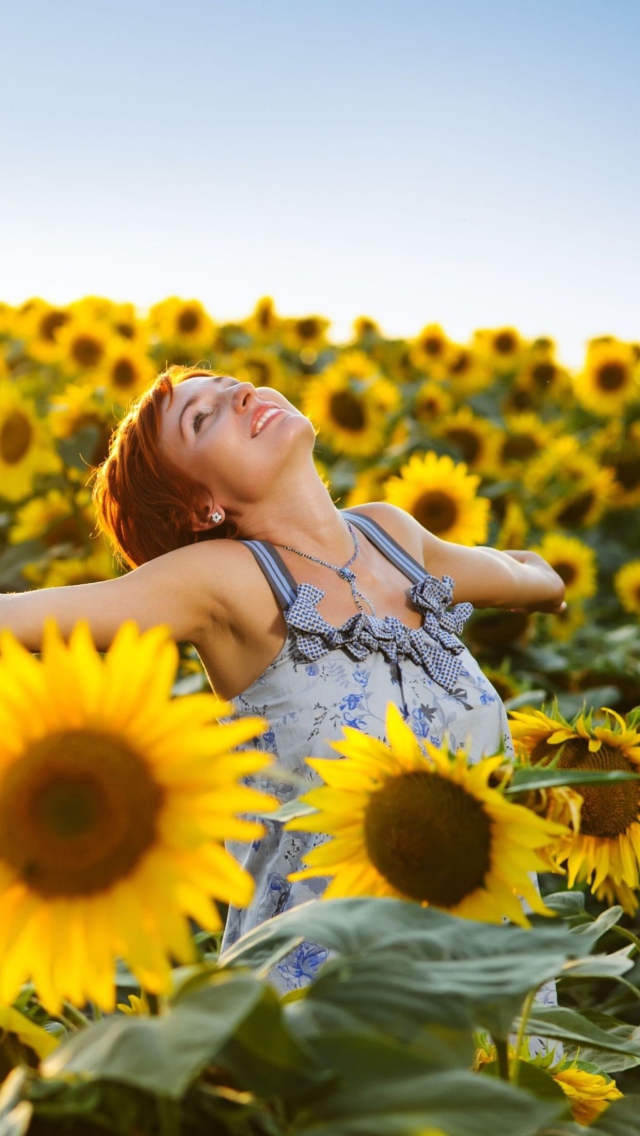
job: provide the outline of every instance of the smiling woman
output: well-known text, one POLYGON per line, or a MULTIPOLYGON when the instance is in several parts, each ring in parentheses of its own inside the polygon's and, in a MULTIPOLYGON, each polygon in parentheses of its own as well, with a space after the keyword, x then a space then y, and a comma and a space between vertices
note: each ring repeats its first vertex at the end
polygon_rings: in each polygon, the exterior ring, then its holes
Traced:
MULTIPOLYGON (((139 398, 115 431, 108 457, 96 473, 94 491, 101 527, 130 571, 116 580, 0 597, 0 618, 31 650, 39 650, 45 617, 54 614, 65 637, 81 617, 88 621, 99 649, 106 649, 124 620, 133 618, 142 630, 163 622, 174 638, 195 645, 215 691, 232 702, 236 716, 268 718, 271 727, 258 743, 250 743, 292 772, 292 783, 283 796, 295 797, 295 786, 318 784, 318 775, 304 758, 336 759, 332 746, 345 726, 384 743, 391 703, 416 737, 466 751, 472 763, 499 752, 513 752, 503 703, 458 635, 474 605, 560 611, 565 587, 559 575, 536 554, 468 547, 441 540, 398 506, 374 502, 339 511, 314 466, 315 425, 280 392, 209 371, 171 368, 139 398)), ((325 879, 291 878, 323 834, 293 834, 271 821, 262 840, 228 846, 256 882, 255 897, 248 909, 230 908, 224 944, 274 914, 323 893, 325 879)), ((311 979, 327 953, 308 943, 277 965, 274 981, 285 990, 311 979)))

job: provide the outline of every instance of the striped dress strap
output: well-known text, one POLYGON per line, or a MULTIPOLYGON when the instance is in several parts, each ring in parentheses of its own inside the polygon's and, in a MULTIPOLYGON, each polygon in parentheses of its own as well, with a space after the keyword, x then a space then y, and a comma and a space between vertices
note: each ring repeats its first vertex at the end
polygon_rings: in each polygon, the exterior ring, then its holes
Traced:
POLYGON ((286 612, 295 600, 297 593, 297 583, 275 547, 270 542, 255 540, 240 540, 239 543, 245 544, 249 548, 266 578, 282 610, 286 612))
POLYGON ((415 584, 424 581, 429 574, 424 567, 420 564, 395 541, 376 521, 359 513, 352 512, 348 510, 341 510, 342 514, 348 517, 351 523, 363 532, 380 551, 406 576, 415 584))

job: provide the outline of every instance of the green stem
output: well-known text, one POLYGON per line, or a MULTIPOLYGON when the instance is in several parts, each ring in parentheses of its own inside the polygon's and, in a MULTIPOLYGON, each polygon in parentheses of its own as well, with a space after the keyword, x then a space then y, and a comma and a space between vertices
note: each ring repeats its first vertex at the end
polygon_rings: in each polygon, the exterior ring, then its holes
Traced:
POLYGON ((508 1044, 506 1040, 494 1038, 497 1055, 500 1078, 506 1081, 510 1080, 509 1073, 508 1044))
POLYGON ((536 994, 538 988, 534 988, 527 996, 523 1004, 515 1046, 515 1052, 510 1071, 510 1079, 514 1085, 518 1083, 520 1053, 525 1034, 526 1028, 536 994))
POLYGON ((150 1016, 159 1016, 160 1012, 160 1008, 159 999, 157 994, 146 991, 144 992, 148 1003, 150 1016))
POLYGON ((103 1016, 102 1010, 100 1008, 95 1002, 92 1002, 92 1005, 94 1021, 102 1020, 103 1016))
POLYGON ((157 1097, 158 1118, 160 1125, 160 1136, 180 1136, 182 1126, 180 1120, 179 1105, 177 1101, 164 1097, 157 1097))
POLYGON ((633 943, 637 951, 640 951, 640 938, 627 929, 618 925, 614 925, 611 929, 628 941, 633 943))
POLYGON ((61 1017, 76 1029, 83 1029, 88 1027, 91 1023, 89 1019, 79 1010, 68 1001, 64 1001, 61 1017))

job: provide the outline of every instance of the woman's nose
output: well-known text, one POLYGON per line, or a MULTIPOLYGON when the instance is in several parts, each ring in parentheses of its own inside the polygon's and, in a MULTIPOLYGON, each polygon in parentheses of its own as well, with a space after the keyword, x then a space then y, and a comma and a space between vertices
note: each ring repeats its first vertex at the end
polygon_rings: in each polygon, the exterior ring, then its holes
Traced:
POLYGON ((252 397, 256 394, 254 385, 249 382, 243 382, 236 385, 232 388, 232 407, 236 413, 242 413, 247 407, 252 397))

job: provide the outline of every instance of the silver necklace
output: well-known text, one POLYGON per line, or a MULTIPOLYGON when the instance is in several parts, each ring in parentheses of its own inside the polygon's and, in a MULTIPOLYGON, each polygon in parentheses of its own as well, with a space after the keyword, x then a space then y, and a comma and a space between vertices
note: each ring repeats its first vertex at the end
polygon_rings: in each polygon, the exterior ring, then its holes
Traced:
POLYGON ((358 597, 366 602, 371 609, 371 615, 376 616, 374 605, 357 589, 355 582, 355 574, 350 570, 350 566, 355 560, 359 552, 359 546, 355 530, 348 520, 346 522, 353 540, 355 551, 351 557, 343 567, 337 566, 287 545, 276 545, 297 554, 323 566, 330 568, 349 583, 355 604, 361 613, 368 614, 359 601, 358 597))

